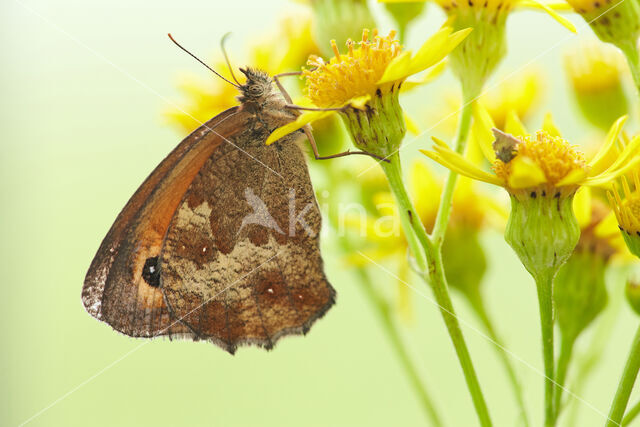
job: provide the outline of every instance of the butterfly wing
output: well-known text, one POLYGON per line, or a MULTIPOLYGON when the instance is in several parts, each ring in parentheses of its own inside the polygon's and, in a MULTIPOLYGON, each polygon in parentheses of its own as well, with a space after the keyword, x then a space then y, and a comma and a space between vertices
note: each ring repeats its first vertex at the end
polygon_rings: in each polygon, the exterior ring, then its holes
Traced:
POLYGON ((242 127, 238 124, 246 119, 245 114, 237 106, 218 115, 192 133, 173 150, 142 184, 121 212, 102 243, 87 273, 82 292, 82 301, 87 311, 93 316, 108 323, 117 330, 131 336, 144 336, 190 334, 189 329, 171 317, 158 284, 157 273, 152 263, 160 254, 161 246, 171 220, 187 189, 208 158, 223 144, 224 138, 229 138, 242 127))
MULTIPOLYGON (((270 349, 281 336, 307 332, 313 322, 324 314, 334 302, 335 292, 325 277, 319 249, 320 214, 311 185, 304 157, 296 143, 284 141, 277 145, 266 147, 262 137, 242 154, 230 144, 222 146, 212 156, 194 179, 171 222, 164 243, 159 267, 161 286, 171 312, 187 326, 195 337, 212 341, 232 353, 239 344, 255 344, 270 349)), ((238 145, 247 147, 240 139, 257 138, 248 131, 238 137, 238 145)))

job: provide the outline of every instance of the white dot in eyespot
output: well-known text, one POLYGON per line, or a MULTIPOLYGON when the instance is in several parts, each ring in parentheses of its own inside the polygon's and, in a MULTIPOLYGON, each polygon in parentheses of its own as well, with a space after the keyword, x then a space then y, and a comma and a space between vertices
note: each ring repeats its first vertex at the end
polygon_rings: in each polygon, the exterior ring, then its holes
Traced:
POLYGON ((268 288, 267 291, 268 293, 273 294, 274 292, 275 291, 271 288, 268 288))

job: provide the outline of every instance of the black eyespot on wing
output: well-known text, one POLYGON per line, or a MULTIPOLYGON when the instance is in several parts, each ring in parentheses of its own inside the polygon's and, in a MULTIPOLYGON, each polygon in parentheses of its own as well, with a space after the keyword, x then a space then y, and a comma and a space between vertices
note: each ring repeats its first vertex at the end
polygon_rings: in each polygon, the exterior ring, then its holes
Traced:
POLYGON ((146 283, 153 287, 158 287, 160 283, 159 284, 159 279, 158 256, 146 258, 142 273, 142 276, 146 283))

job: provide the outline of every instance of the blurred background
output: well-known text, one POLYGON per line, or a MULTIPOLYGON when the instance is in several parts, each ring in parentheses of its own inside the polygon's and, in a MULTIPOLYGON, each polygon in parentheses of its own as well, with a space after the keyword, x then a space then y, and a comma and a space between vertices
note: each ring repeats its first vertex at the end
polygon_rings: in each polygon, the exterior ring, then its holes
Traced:
MULTIPOLYGON (((4 291, 0 301, 0 330, 2 334, 0 424, 37 426, 314 425, 425 425, 426 419, 372 309, 330 233, 322 240, 326 271, 338 294, 337 305, 303 337, 284 338, 272 352, 242 347, 234 357, 210 344, 168 340, 140 341, 119 334, 89 316, 81 305, 80 292, 87 268, 113 220, 140 183, 187 133, 170 116, 175 110, 190 107, 179 87, 187 74, 203 82, 217 78, 178 49, 166 37, 167 31, 204 60, 219 61, 219 41, 226 32, 233 32, 226 48, 238 67, 250 58, 248 47, 270 36, 276 50, 283 16, 309 14, 306 5, 286 0, 182 1, 149 2, 114 0, 108 2, 12 0, 2 3, 0 14, 2 40, 0 192, 0 261, 4 291)), ((527 122, 538 127, 545 112, 552 111, 566 138, 575 143, 587 142, 598 131, 578 113, 563 66, 563 56, 593 36, 580 17, 568 15, 578 28, 576 36, 542 14, 523 10, 512 14, 507 25, 509 52, 489 86, 501 84, 511 73, 531 70, 541 77, 539 108, 533 109, 527 122)), ((535 285, 497 230, 480 236, 490 258, 483 286, 488 305, 521 380, 533 426, 542 423, 542 366, 535 285)), ((447 425, 475 425, 476 417, 453 349, 429 289, 413 277, 417 292, 411 292, 412 316, 398 320, 404 340, 447 425)), ((579 426, 603 425, 638 320, 623 303, 597 369, 581 392, 579 426)), ((504 372, 493 348, 466 302, 454 293, 455 304, 496 426, 520 425, 519 416, 504 372)), ((437 134, 445 138, 447 130, 435 127, 458 95, 457 81, 447 71, 439 80, 402 98, 420 129, 427 131, 403 150, 407 162, 437 134)), ((416 48, 443 23, 444 13, 432 3, 406 33, 406 46, 416 48)), ((390 15, 374 1, 369 5, 382 33, 394 27, 390 15)), ((378 287, 397 288, 396 279, 383 270, 374 271, 378 287)), ((609 292, 620 295, 623 284, 619 271, 611 270, 608 279, 609 292)), ((589 346, 589 330, 578 344, 578 349, 589 346)), ((353 159, 338 159, 348 168, 353 159)))

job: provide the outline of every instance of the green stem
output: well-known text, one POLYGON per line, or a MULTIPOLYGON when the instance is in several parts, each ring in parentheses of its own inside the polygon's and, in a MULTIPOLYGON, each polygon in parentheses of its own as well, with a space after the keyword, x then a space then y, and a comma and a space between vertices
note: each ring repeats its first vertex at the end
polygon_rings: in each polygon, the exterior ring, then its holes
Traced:
POLYGON ((628 411, 627 412, 622 421, 622 425, 624 426, 628 425, 635 419, 638 414, 640 414, 640 401, 639 401, 628 411))
MULTIPOLYGON (((440 248, 444 239, 450 215, 455 187, 458 177, 457 173, 450 171, 447 177, 444 188, 442 193, 439 207, 431 237, 436 246, 440 248)), ((463 92, 463 103, 458 126, 455 148, 458 153, 463 154, 465 149, 471 124, 473 101, 481 90, 475 90, 465 89, 463 92)))
POLYGON ((386 176, 399 208, 399 214, 403 231, 410 249, 415 259, 418 268, 422 272, 427 271, 427 263, 422 241, 426 235, 420 221, 420 217, 417 213, 412 203, 406 190, 402 176, 400 157, 397 151, 388 158, 389 162, 380 162, 386 176))
POLYGON ((606 427, 619 426, 625 410, 640 367, 640 327, 639 327, 634 338, 629 356, 626 363, 622 377, 619 383, 617 391, 612 404, 606 425, 606 427))
POLYGON ((468 388, 471 394, 475 408, 482 426, 490 426, 492 425, 484 397, 480 387, 474 367, 465 341, 450 297, 442 260, 441 251, 431 243, 429 247, 424 249, 427 251, 429 259, 429 275, 436 300, 438 304, 458 357, 461 366, 464 373, 468 388))
POLYGON ((524 426, 529 426, 525 400, 522 388, 518 380, 515 369, 504 348, 503 342, 496 331, 486 309, 482 296, 477 292, 475 296, 469 296, 469 300, 474 310, 480 319, 486 330, 489 337, 496 345, 494 346, 507 374, 520 410, 524 426))
POLYGON ((561 344, 560 353, 558 359, 556 377, 555 402, 554 407, 556 422, 559 417, 561 410, 563 387, 565 383, 569 365, 571 360, 575 341, 575 338, 571 337, 563 337, 561 344))
POLYGON ((553 317, 552 290, 553 274, 545 274, 535 278, 539 302, 541 327, 543 348, 543 355, 545 379, 545 426, 549 427, 554 425, 554 408, 553 404, 554 384, 554 340, 553 317))
POLYGON ((640 54, 637 46, 635 41, 631 40, 623 43, 619 43, 618 46, 622 51, 625 56, 634 81, 637 90, 637 94, 640 95, 640 54))
POLYGON ((407 241, 423 277, 427 283, 431 284, 435 297, 456 352, 481 425, 485 427, 492 425, 484 397, 455 313, 448 290, 442 261, 440 248, 436 247, 428 237, 420 220, 410 200, 402 179, 399 154, 395 153, 388 158, 389 162, 380 163, 387 177, 391 189, 396 199, 403 228, 407 241), (422 246, 418 245, 418 239, 422 246))

